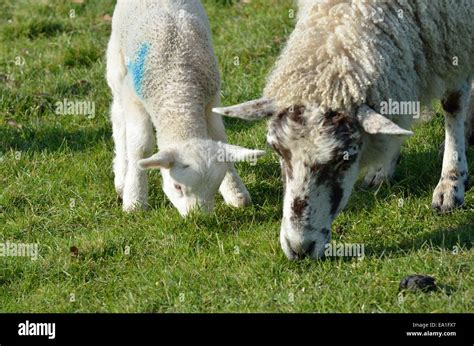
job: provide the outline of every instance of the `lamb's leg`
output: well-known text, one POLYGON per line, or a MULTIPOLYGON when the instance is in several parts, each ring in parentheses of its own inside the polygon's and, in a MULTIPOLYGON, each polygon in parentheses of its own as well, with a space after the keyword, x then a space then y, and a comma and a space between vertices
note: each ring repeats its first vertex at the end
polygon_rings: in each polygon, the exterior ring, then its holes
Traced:
MULTIPOLYGON (((233 163, 229 163, 229 168, 220 186, 219 190, 225 201, 228 204, 235 207, 241 207, 251 205, 252 201, 249 193, 237 172, 233 163)), ((209 136, 214 140, 223 142, 227 142, 224 125, 221 116, 212 112, 212 108, 215 103, 211 102, 206 109, 207 120, 209 136)))
POLYGON ((115 189, 119 198, 123 199, 123 192, 127 167, 127 157, 126 134, 125 116, 118 96, 114 96, 114 98, 111 109, 111 114, 113 137, 115 148, 115 156, 113 161, 114 181, 115 189))
POLYGON ((126 144, 128 165, 125 180, 123 196, 123 211, 130 211, 146 207, 148 196, 148 185, 147 172, 138 166, 138 161, 150 155, 152 152, 155 141, 154 142, 153 126, 149 116, 142 104, 131 95, 129 97, 123 98, 126 127, 126 144))
POLYGON ((115 156, 113 161, 114 183, 117 194, 121 199, 123 196, 123 192, 125 177, 127 169, 126 141, 125 126, 125 118, 122 106, 120 102, 120 94, 122 86, 126 73, 126 67, 121 53, 119 41, 116 34, 113 31, 107 47, 107 81, 113 95, 113 102, 111 108, 111 116, 113 135, 115 150, 115 156))
POLYGON ((440 181, 434 191, 432 205, 433 208, 443 213, 447 212, 464 203, 464 193, 467 188, 468 182, 468 172, 465 148, 465 133, 464 129, 467 110, 467 106, 470 90, 470 83, 466 82, 457 90, 449 93, 442 103, 445 114, 445 145, 442 169, 440 181))

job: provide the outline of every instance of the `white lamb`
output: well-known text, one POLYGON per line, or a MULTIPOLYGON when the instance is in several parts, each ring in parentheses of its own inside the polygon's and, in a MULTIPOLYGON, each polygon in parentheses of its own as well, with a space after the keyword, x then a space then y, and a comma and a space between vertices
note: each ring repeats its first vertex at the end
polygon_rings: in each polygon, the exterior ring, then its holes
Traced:
POLYGON ((220 78, 211 40, 211 36, 208 19, 199 0, 119 0, 114 11, 111 36, 107 52, 107 80, 113 94, 113 100, 111 114, 115 147, 114 169, 116 190, 123 201, 123 210, 129 211, 146 206, 148 193, 147 168, 161 168, 164 192, 183 216, 196 206, 210 212, 214 203, 214 196, 218 188, 228 204, 238 207, 251 204, 250 196, 231 162, 256 159, 263 151, 251 150, 227 144, 223 123, 220 115, 212 114, 212 107, 219 103, 220 78), (159 152, 149 158, 155 144, 153 126, 156 130, 159 152))
POLYGON ((286 183, 280 239, 282 248, 289 258, 298 258, 306 255, 320 257, 330 239, 330 224, 347 202, 360 170, 366 167, 365 185, 376 185, 392 177, 403 140, 413 133, 408 130, 420 111, 420 105, 428 104, 434 99, 441 99, 445 113, 445 150, 440 180, 433 194, 432 208, 445 213, 463 204, 469 178, 465 151, 464 124, 466 117, 472 119, 474 106, 468 107, 471 79, 474 74, 474 8, 472 0, 451 0, 329 1, 301 0, 297 24, 277 62, 264 91, 264 98, 240 105, 214 110, 225 115, 255 120, 271 115, 267 140, 280 156, 285 185, 286 183))

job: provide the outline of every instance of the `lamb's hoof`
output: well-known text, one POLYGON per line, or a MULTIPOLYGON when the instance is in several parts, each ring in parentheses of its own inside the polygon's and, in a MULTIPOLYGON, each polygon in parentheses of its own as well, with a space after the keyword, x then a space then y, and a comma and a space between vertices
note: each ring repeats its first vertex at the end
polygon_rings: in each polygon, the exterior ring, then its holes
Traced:
POLYGON ((432 204, 432 208, 438 212, 443 214, 449 212, 458 207, 462 206, 464 203, 464 191, 465 189, 464 182, 459 179, 455 180, 452 180, 448 178, 441 178, 437 186, 434 191, 433 195, 432 204))
POLYGON ((116 190, 117 198, 119 201, 123 201, 123 187, 116 187, 116 190))
POLYGON ((148 209, 148 205, 146 203, 138 201, 132 201, 126 202, 124 201, 122 208, 123 211, 127 213, 130 213, 142 210, 146 210, 148 209))
POLYGON ((115 189, 117 196, 119 200, 123 200, 124 186, 124 184, 123 183, 119 183, 115 182, 115 189))
POLYGON ((225 203, 231 206, 238 208, 244 207, 252 205, 252 200, 249 193, 248 192, 244 193, 238 192, 240 193, 231 194, 233 195, 224 197, 225 203))

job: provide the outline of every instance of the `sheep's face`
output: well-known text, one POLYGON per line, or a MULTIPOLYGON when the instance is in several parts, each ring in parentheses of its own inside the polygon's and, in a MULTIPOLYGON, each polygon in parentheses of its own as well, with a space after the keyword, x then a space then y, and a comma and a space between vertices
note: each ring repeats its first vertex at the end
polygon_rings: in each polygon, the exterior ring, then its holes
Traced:
POLYGON ((288 258, 295 259, 308 255, 315 259, 324 255, 325 245, 330 241, 330 229, 332 221, 346 204, 358 174, 360 158, 364 139, 372 135, 397 136, 411 136, 412 132, 404 129, 365 104, 354 106, 354 115, 330 111, 326 112, 316 106, 295 106, 279 111, 278 103, 270 98, 261 98, 233 106, 213 108, 213 111, 222 115, 250 120, 256 120, 271 117, 267 140, 279 155, 285 187, 283 214, 280 236, 281 245, 288 258))
POLYGON ((186 216, 191 211, 197 209, 207 212, 212 211, 216 194, 229 168, 229 162, 248 160, 256 158, 265 152, 252 150, 209 140, 193 140, 180 143, 167 148, 149 158, 139 161, 141 168, 160 168, 163 179, 163 191, 182 216, 186 216))
POLYGON ((297 259, 307 255, 316 258, 323 256, 326 244, 330 241, 331 222, 346 204, 358 174, 360 152, 362 145, 362 135, 356 120, 342 113, 332 112, 323 113, 317 108, 312 109, 301 106, 293 106, 278 113, 271 119, 267 138, 268 144, 279 154, 285 188, 284 195, 283 217, 280 234, 281 246, 288 258, 297 259))

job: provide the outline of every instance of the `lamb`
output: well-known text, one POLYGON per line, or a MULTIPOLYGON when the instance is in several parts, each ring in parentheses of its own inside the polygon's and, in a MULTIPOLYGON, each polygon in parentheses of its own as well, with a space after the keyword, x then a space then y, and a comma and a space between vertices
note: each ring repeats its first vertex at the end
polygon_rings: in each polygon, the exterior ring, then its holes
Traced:
POLYGON ((463 204, 468 178, 464 132, 465 118, 471 126, 474 118, 474 105, 467 107, 474 70, 474 8, 471 1, 394 0, 390 1, 322 1, 300 0, 297 24, 268 79, 263 98, 235 106, 215 109, 219 114, 253 120, 271 116, 266 140, 279 155, 285 187, 280 242, 284 252, 290 260, 308 256, 315 258, 323 256, 325 247, 330 239, 330 228, 334 219, 347 202, 359 172, 366 170, 364 185, 377 185, 392 178, 402 142, 413 133, 408 130, 419 114, 421 105, 427 105, 434 99, 441 99, 445 114, 445 147, 441 176, 433 195, 432 207, 441 212, 448 212, 463 204))
POLYGON ((211 41, 211 36, 208 19, 199 0, 149 0, 135 1, 119 0, 114 11, 111 35, 107 51, 107 80, 113 95, 111 110, 115 156, 113 165, 115 189, 123 201, 123 211, 130 211, 147 206, 148 186, 146 168, 160 168, 163 179, 163 190, 182 216, 197 208, 208 211, 213 209, 215 192, 219 189, 226 203, 239 208, 252 203, 250 195, 238 175, 232 162, 248 160, 253 161, 265 152, 226 144, 225 131, 221 116, 212 112, 212 108, 219 104, 220 76, 211 41), (155 144, 153 125, 155 128, 159 152, 149 158, 155 144))

